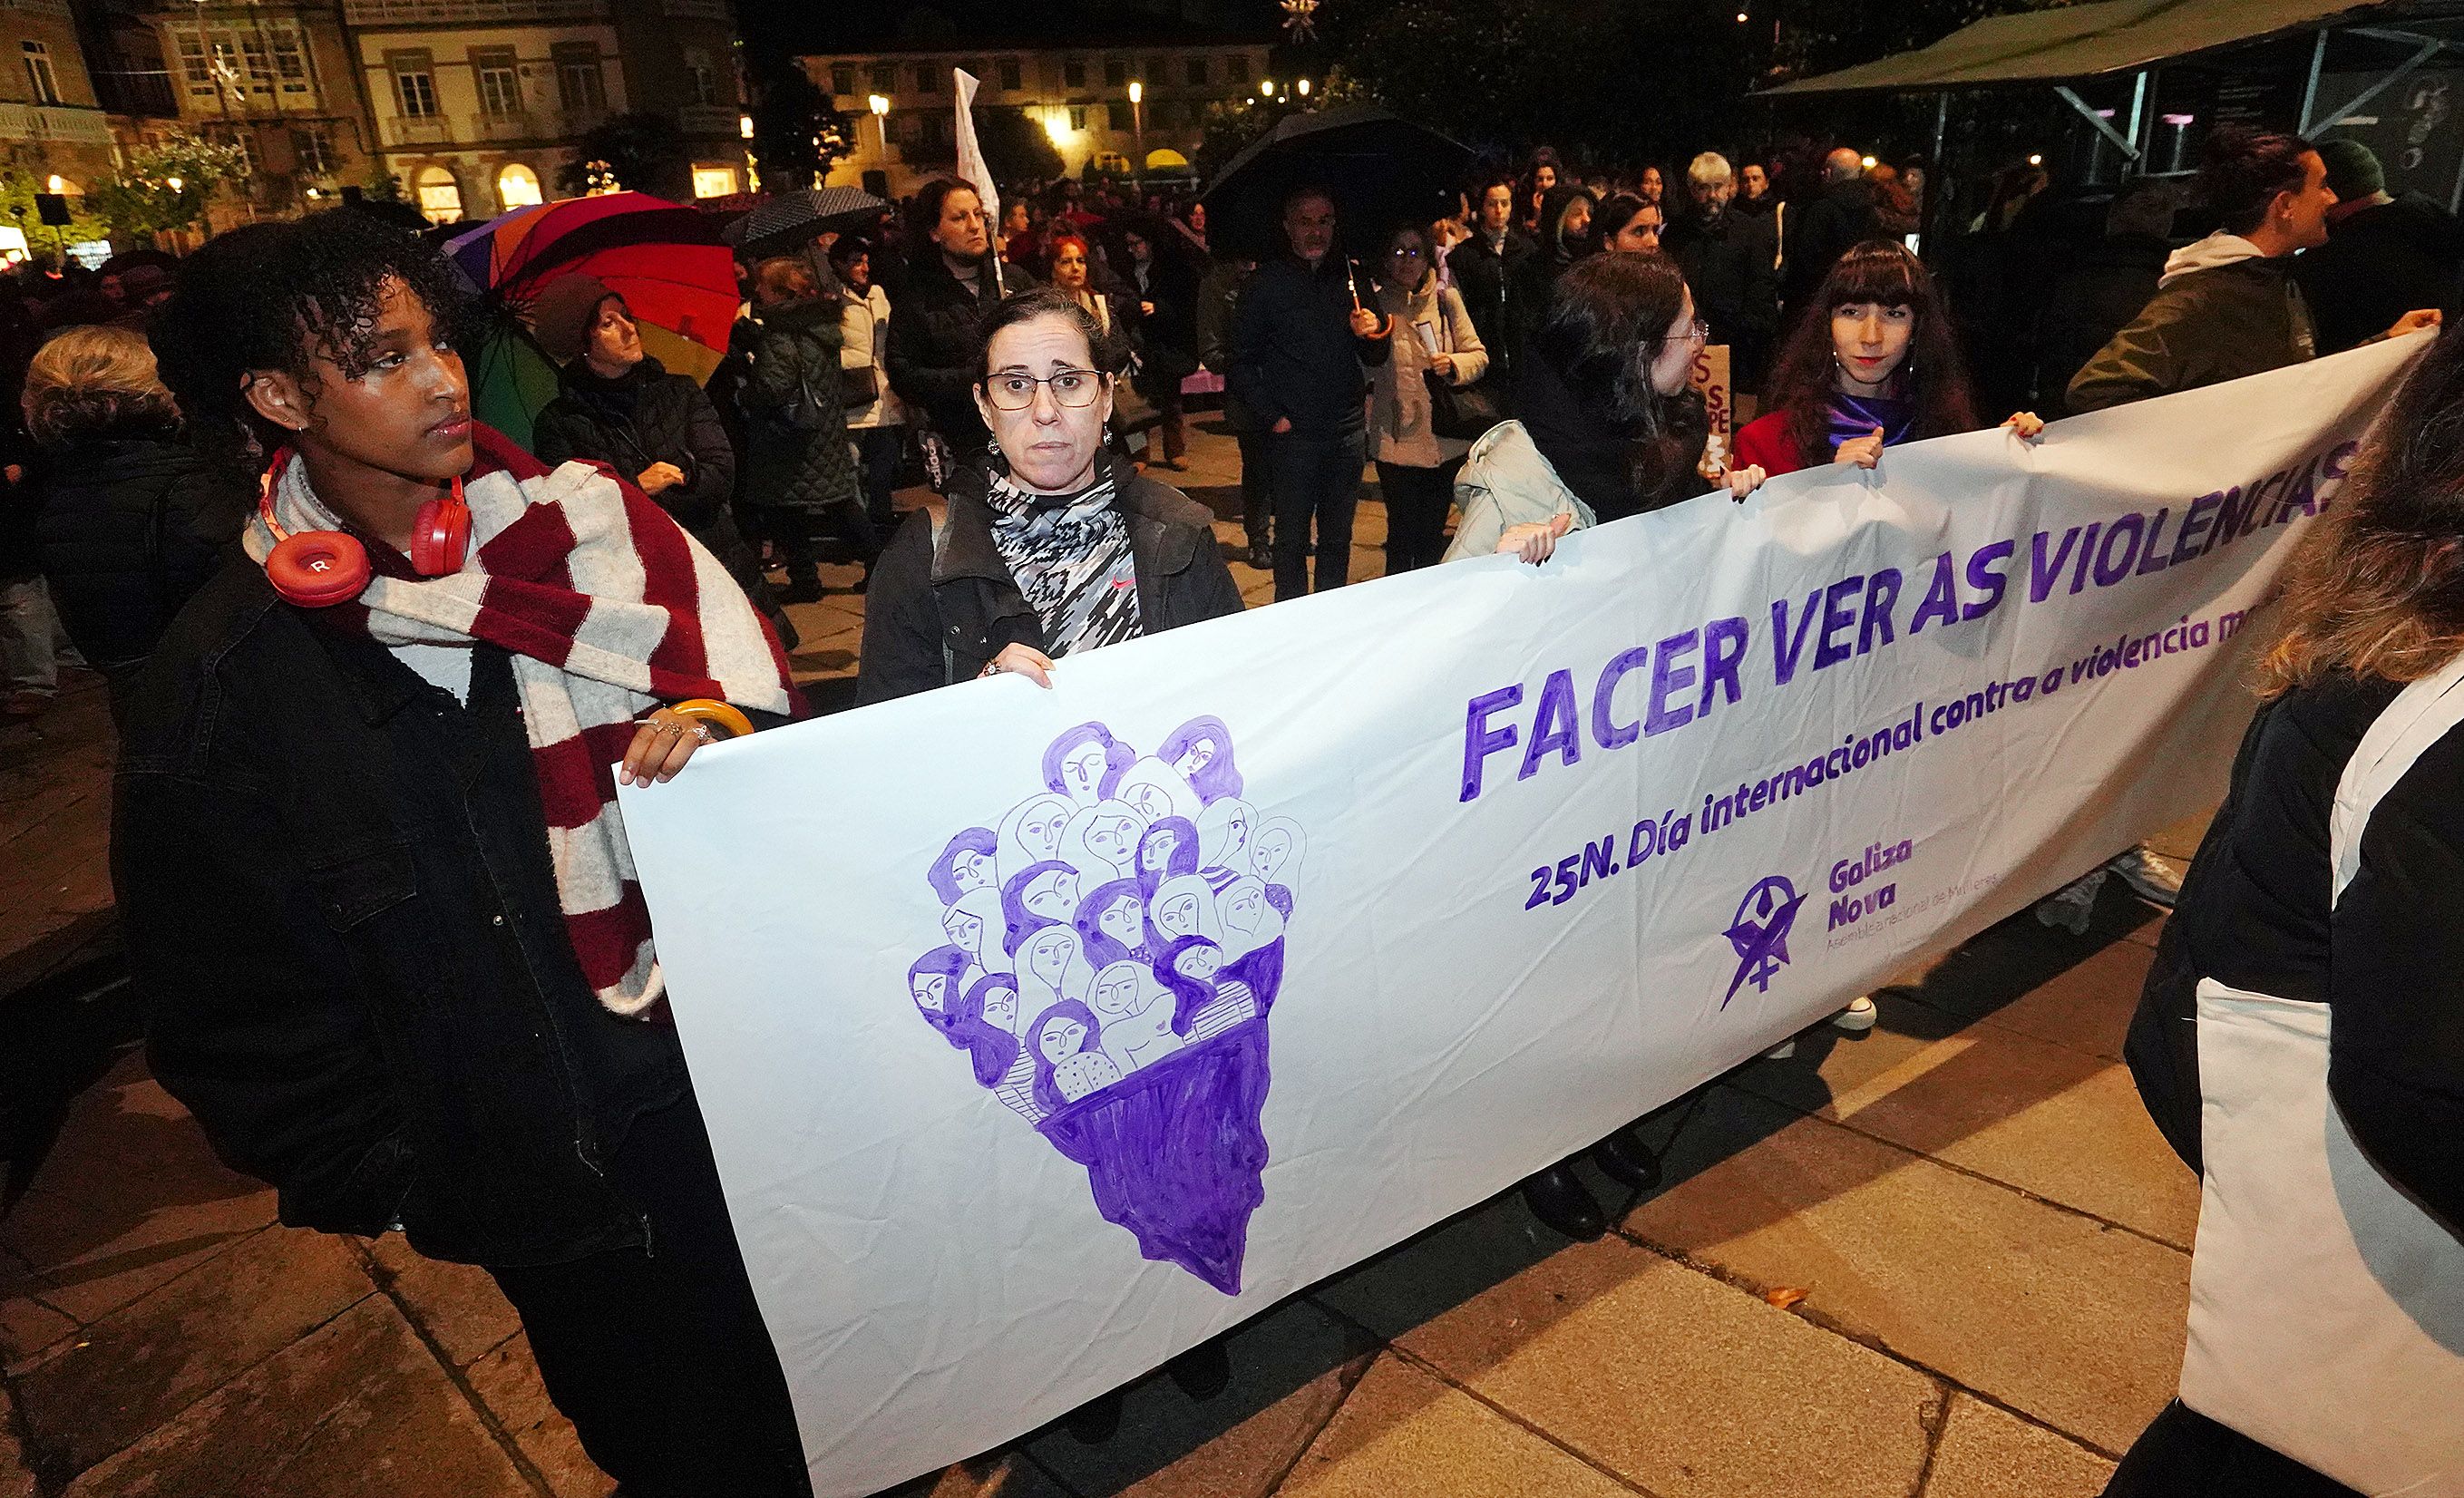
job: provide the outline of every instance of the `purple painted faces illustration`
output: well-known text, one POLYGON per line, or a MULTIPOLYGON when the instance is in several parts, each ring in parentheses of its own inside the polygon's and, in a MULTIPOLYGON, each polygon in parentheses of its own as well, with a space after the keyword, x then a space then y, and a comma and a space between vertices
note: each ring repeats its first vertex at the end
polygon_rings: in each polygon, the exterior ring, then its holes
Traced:
POLYGON ((1177 1265, 1227 1294, 1238 1293, 1249 1215, 1261 1201, 1267 1150, 1260 1120, 1269 1079, 1267 1031, 1304 847, 1300 827, 1247 802, 1228 727, 1216 717, 1192 717, 1144 758, 1101 723, 1085 723, 1059 735, 1042 755, 1039 779, 999 818, 955 835, 923 873, 941 908, 938 937, 909 972, 909 997, 921 1018, 968 1057, 971 1077, 1081 1167, 1102 1215, 1132 1232, 1145 1256, 1177 1265))

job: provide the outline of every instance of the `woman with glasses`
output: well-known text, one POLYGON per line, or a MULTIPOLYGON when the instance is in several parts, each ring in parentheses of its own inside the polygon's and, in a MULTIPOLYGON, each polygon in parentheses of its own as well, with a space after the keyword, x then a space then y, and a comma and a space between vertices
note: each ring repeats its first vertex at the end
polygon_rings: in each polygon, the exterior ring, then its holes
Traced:
POLYGON ((1444 531, 1457 475, 1471 442, 1465 438, 1437 434, 1437 405, 1447 393, 1480 380, 1489 358, 1458 291, 1439 281, 1427 231, 1407 226, 1391 236, 1376 279, 1377 307, 1396 330, 1392 357, 1372 369, 1371 448, 1387 514, 1386 570, 1389 575, 1437 563, 1445 550, 1444 531))
MULTIPOLYGON (((1730 489, 1741 499, 1769 476, 1836 462, 1876 469, 1885 447, 1977 429, 1974 396, 1943 299, 1927 271, 1914 253, 1896 242, 1876 239, 1852 248, 1827 275, 1812 305, 1826 314, 1801 318, 1782 350, 1771 378, 1767 412, 1738 431, 1730 489)), ((2031 412, 2019 412, 2004 422, 2022 438, 2033 439, 2045 424, 2031 412)))
POLYGON ((1455 484, 1455 498, 1463 513, 1446 562, 1500 551, 1538 564, 1567 532, 1659 508, 1692 489, 1705 427, 1701 402, 1689 389, 1691 366, 1706 334, 1680 271, 1666 256, 1617 253, 1585 259, 1559 277, 1531 338, 1516 393, 1517 420, 1502 423, 1474 443, 1455 484))
POLYGON ((912 516, 882 558, 869 601, 858 684, 859 703, 884 700, 983 675, 1015 672, 1048 688, 1057 660, 1124 640, 1242 610, 1243 600, 1218 550, 1208 511, 1106 449, 1117 361, 1086 307, 1064 291, 1042 290, 1011 297, 982 322, 973 399, 993 438, 990 450, 951 475, 946 513, 912 516))

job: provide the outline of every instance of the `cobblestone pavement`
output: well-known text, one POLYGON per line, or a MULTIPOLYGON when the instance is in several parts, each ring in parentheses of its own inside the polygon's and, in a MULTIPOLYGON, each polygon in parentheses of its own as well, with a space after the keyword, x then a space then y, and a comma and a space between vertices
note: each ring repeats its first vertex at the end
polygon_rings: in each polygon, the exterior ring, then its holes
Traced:
MULTIPOLYGON (((1881 993, 1881 1025, 1858 1039, 1818 1026, 1788 1061, 1753 1061, 1645 1125, 1667 1154, 1669 1182, 1639 1200, 1591 1176, 1618 1223, 1606 1240, 1575 1246, 1538 1227, 1511 1192, 1272 1309, 1231 1335, 1232 1387, 1198 1402, 1159 1377, 1132 1389, 1119 1434, 1090 1445, 1057 1428, 897 1490, 901 1498, 1014 1498, 1651 1494, 1659 1498, 2085 1498, 2174 1386, 2197 1189, 2147 1122, 2117 1056, 2160 922, 2109 881, 2090 935, 2078 938, 2018 916, 1881 993)), ((394 1238, 363 1243, 278 1227, 271 1192, 215 1163, 191 1122, 129 1051, 72 1106, 57 1144, 0 1230, 0 1498, 44 1495, 599 1495, 610 1490, 544 1398, 517 1322, 483 1271, 418 1260, 394 1238)), ((89 941, 108 911, 99 808, 108 736, 96 692, 0 741, 0 974, 22 979, 89 941)), ((836 590, 798 610, 798 671, 821 697, 848 689, 863 598, 836 590)), ((1204 438, 1183 487, 1237 518, 1228 441, 1204 438)), ((1375 575, 1381 516, 1366 507, 1354 574, 1375 575)), ((1235 562, 1244 592, 1264 602, 1264 575, 1235 562)), ((2194 826, 2159 841, 2183 855, 2194 826)))

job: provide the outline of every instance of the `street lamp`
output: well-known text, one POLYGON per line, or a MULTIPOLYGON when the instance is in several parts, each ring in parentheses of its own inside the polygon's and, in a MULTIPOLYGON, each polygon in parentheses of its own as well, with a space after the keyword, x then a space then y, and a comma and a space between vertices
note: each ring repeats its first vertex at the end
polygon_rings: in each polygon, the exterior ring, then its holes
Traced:
POLYGON ((1309 95, 1311 88, 1310 80, 1305 77, 1297 80, 1295 87, 1296 91, 1300 96, 1305 98, 1309 95))
MULTIPOLYGON (((185 186, 184 179, 178 176, 173 176, 166 179, 166 187, 176 194, 184 190, 185 186)), ((310 189, 313 195, 314 188, 310 189)))
POLYGON ((886 168, 890 152, 888 141, 886 117, 890 109, 890 99, 885 96, 875 93, 867 97, 869 111, 875 119, 878 142, 878 153, 886 168))
POLYGON ((1147 159, 1143 132, 1143 81, 1133 80, 1128 85, 1128 95, 1133 113, 1134 148, 1136 153, 1136 162, 1133 168, 1133 187, 1143 200, 1143 170, 1147 159))

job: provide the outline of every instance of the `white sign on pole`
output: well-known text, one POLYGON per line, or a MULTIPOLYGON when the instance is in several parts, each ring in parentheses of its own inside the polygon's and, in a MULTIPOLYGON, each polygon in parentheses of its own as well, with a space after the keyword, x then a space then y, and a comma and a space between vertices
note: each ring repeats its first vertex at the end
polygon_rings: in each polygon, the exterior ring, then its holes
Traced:
POLYGON ((1004 1443, 1287 1295, 1483 1199, 1813 1023, 1920 954, 1960 940, 2214 797, 2252 703, 2236 683, 2251 619, 2304 522, 2333 498, 2368 420, 2425 340, 2408 340, 2056 426, 2034 447, 1999 429, 1890 451, 1876 474, 1836 467, 1777 479, 1743 506, 1718 496, 1570 537, 1545 567, 1484 558, 1318 595, 1062 661, 1053 691, 999 676, 715 746, 672 784, 625 792, 624 811, 744 1256, 793 1389, 819 1492, 856 1495, 1004 1443))

